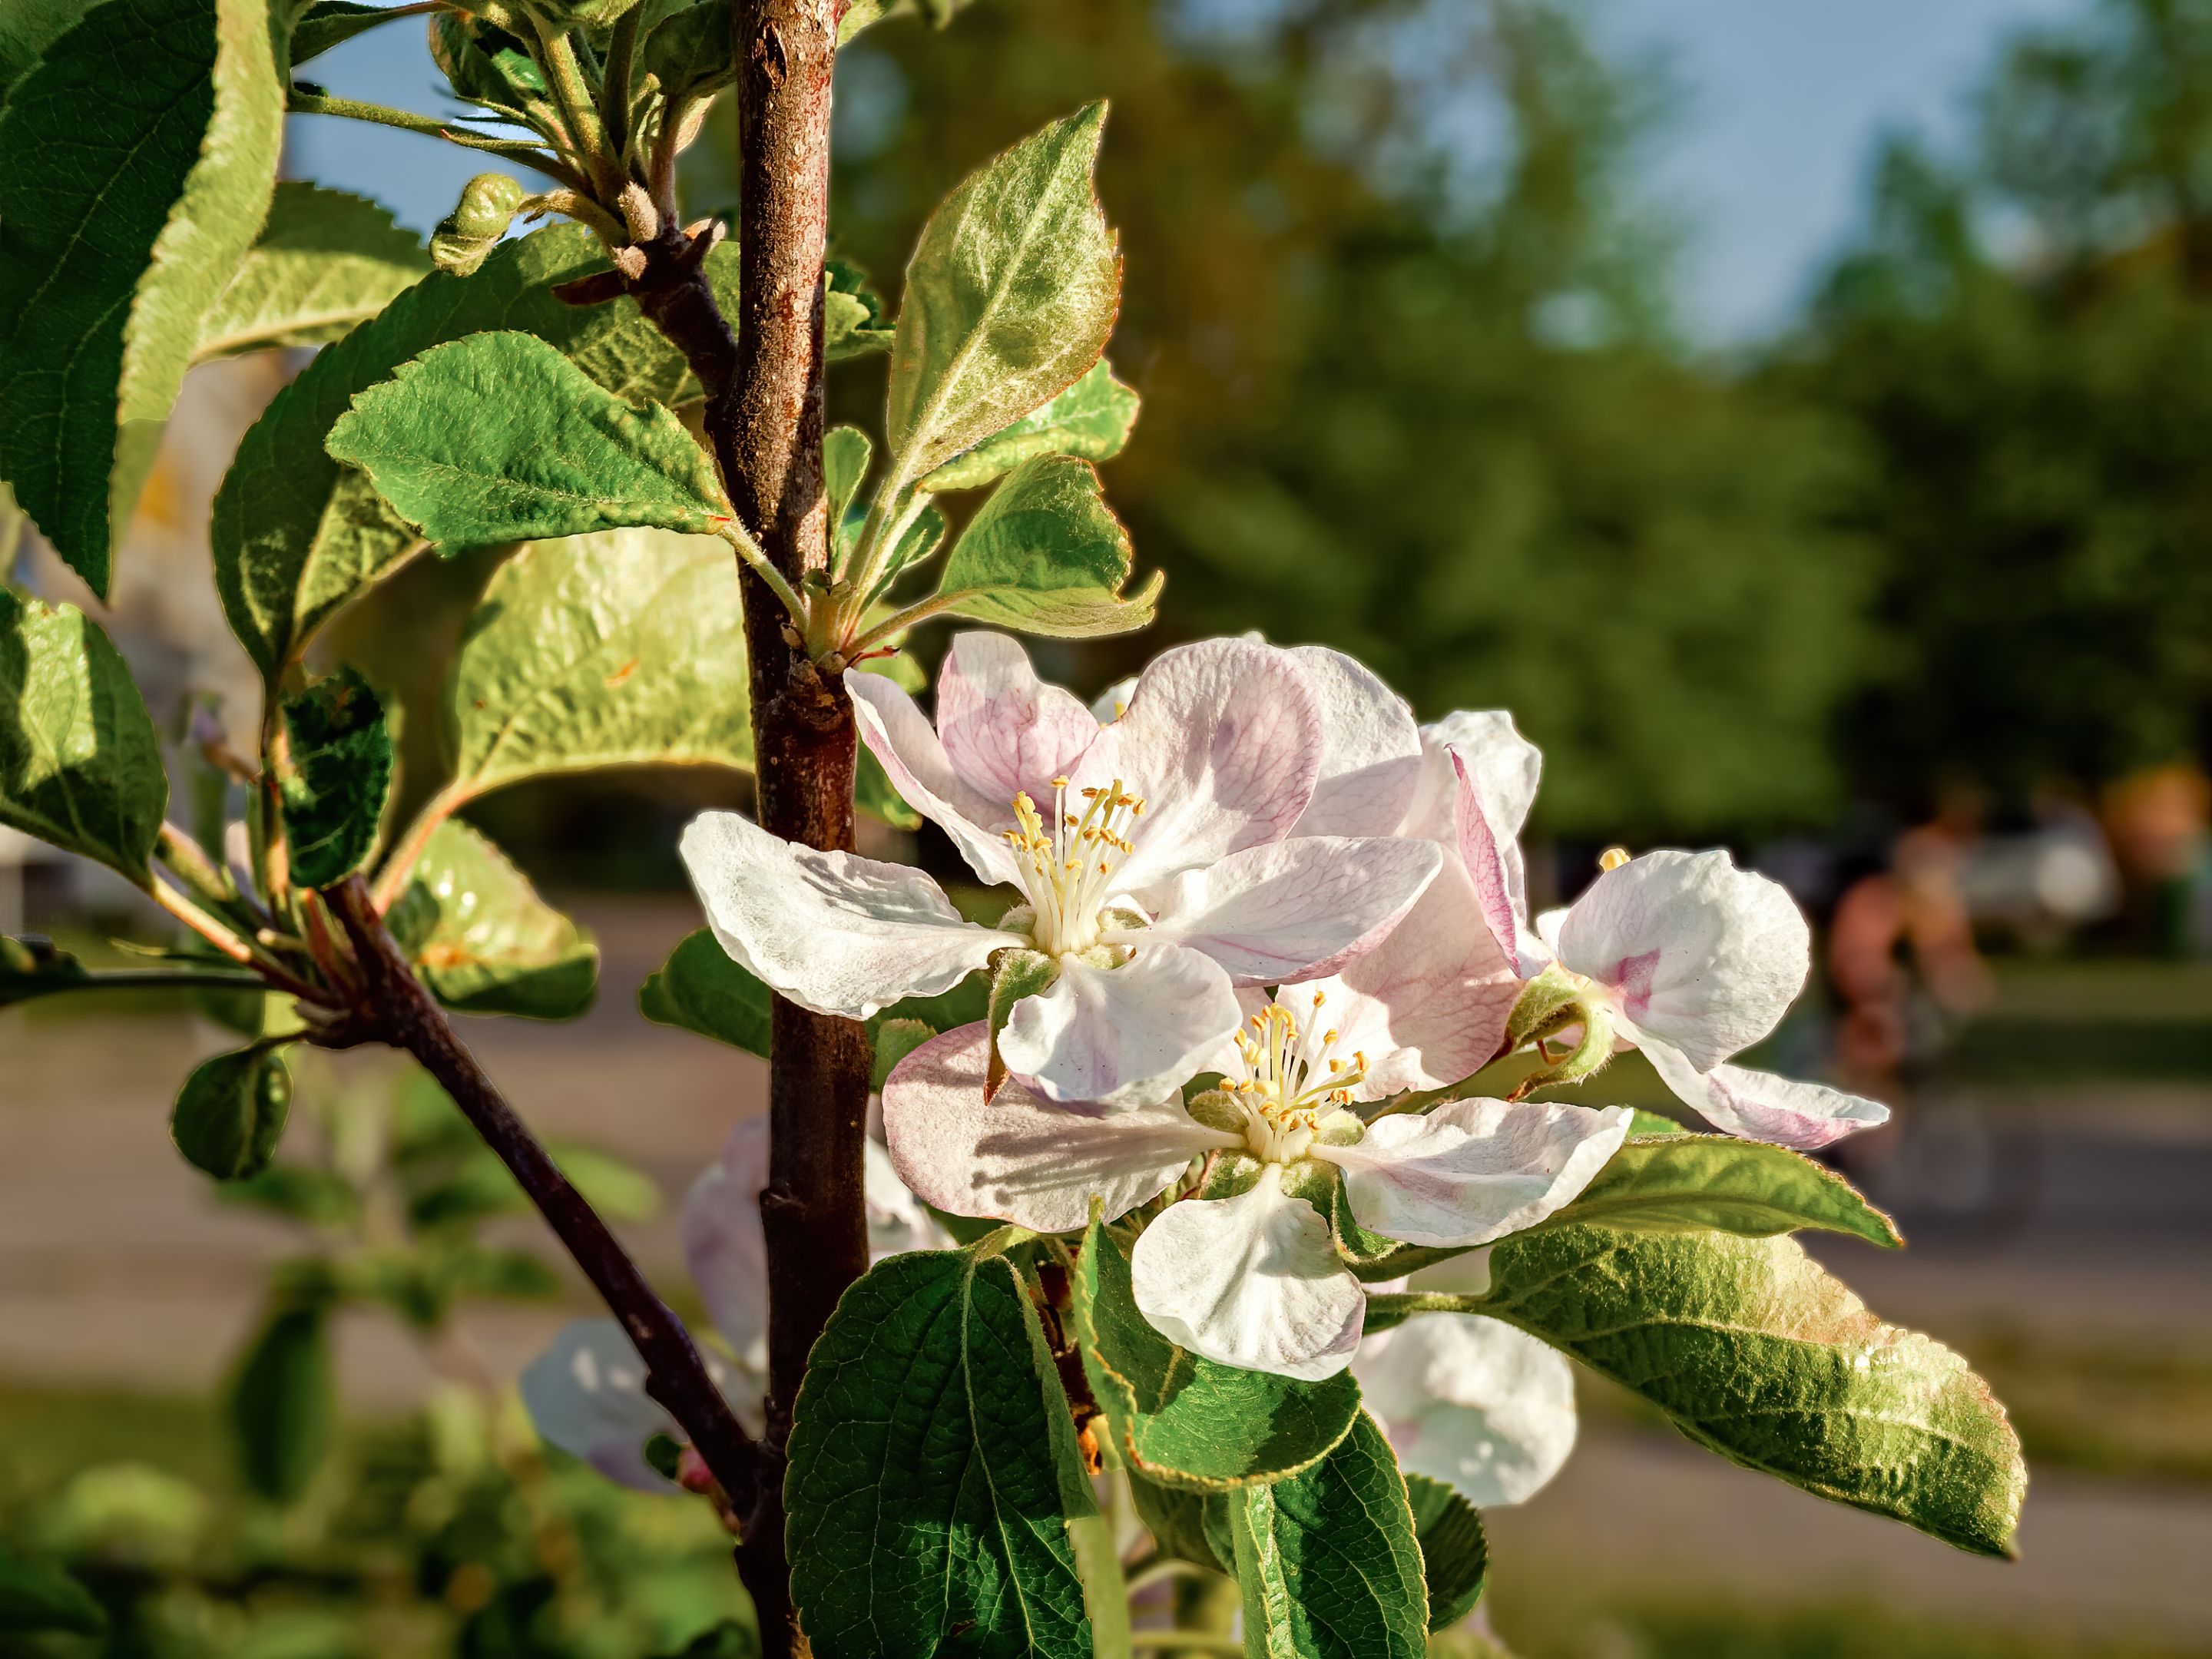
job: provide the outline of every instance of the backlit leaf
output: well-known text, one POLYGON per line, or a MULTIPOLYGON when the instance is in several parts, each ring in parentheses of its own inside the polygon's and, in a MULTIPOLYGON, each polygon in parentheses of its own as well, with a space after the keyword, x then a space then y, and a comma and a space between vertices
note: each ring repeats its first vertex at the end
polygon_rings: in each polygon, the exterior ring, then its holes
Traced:
POLYGON ((1115 377, 1103 359, 1056 397, 968 451, 941 465, 921 480, 923 489, 943 491, 972 489, 991 483, 1025 460, 1048 454, 1064 454, 1095 462, 1110 459, 1124 447, 1139 411, 1137 392, 1115 377))
POLYGON ((1066 638, 1127 633, 1148 625, 1153 617, 1163 574, 1158 572, 1135 593, 1122 593, 1133 558, 1127 533, 1103 501, 1098 479, 1088 463, 1062 456, 1048 456, 1024 463, 1000 484, 966 526, 947 559, 935 600, 939 610, 1018 631, 1066 638))
POLYGON ((385 209, 361 198, 312 184, 289 181, 278 183, 258 239, 204 322, 194 356, 200 362, 256 349, 326 343, 380 312, 396 295, 429 271, 430 260, 414 234, 398 227, 385 209))
POLYGON ((1871 1206, 1840 1176, 1798 1153, 1782 1147, 1719 1135, 1671 1133, 1628 1140, 1576 1200, 1549 1218, 1547 1226, 1590 1223, 1618 1227, 1685 1231, 1716 1230, 1753 1237, 1808 1229, 1844 1233, 1891 1249, 1903 1243, 1888 1218, 1871 1206))
POLYGON ((462 1012, 550 1019, 571 1018, 589 1006, 596 988, 599 951, 591 937, 549 905, 498 848, 473 828, 457 820, 447 820, 431 836, 389 918, 395 935, 408 951, 426 984, 445 1006, 462 1012))
POLYGON ((359 673, 345 668, 284 701, 282 711, 289 741, 279 781, 291 879, 295 886, 316 890, 334 885, 360 868, 375 846, 394 769, 393 740, 381 704, 359 673))

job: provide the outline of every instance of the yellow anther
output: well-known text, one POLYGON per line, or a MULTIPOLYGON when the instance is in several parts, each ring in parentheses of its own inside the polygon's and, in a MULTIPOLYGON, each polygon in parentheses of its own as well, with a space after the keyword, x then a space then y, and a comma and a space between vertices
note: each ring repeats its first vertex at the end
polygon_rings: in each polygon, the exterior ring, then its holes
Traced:
POLYGON ((1598 862, 1601 872, 1609 872, 1624 866, 1631 861, 1631 855, 1626 848, 1616 846, 1606 849, 1600 856, 1598 862))
POLYGON ((1332 1028, 1324 1033, 1323 1038, 1324 1044, 1333 1044, 1338 1040, 1340 1034, 1339 1029, 1332 1028))

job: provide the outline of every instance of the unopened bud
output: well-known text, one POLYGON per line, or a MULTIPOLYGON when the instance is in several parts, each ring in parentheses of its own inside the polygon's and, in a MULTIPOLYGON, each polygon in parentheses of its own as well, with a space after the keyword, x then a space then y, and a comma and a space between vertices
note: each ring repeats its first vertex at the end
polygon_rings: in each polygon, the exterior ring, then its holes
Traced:
POLYGON ((659 214, 649 193, 635 181, 624 183, 617 198, 617 204, 633 243, 652 242, 658 235, 661 226, 659 214))
POLYGON ((455 209, 436 227, 429 242, 431 257, 438 269, 459 276, 476 272, 506 232, 527 194, 519 182, 505 173, 486 173, 477 175, 465 185, 455 209))

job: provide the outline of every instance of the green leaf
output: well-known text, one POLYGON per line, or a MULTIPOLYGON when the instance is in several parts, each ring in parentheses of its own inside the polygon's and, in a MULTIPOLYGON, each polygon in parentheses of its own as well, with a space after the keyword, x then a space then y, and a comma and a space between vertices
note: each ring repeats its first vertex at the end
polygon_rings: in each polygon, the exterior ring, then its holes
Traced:
MULTIPOLYGON (((387 507, 363 475, 343 467, 325 451, 325 438, 357 393, 391 377, 400 365, 443 342, 487 331, 524 330, 558 347, 604 390, 622 398, 677 402, 696 386, 684 360, 627 297, 586 307, 568 307, 552 295, 551 287, 607 268, 596 239, 581 227, 564 224, 503 243, 471 276, 434 273, 401 292, 384 311, 321 352, 276 396, 242 441, 214 505, 210 526, 218 589, 232 628, 271 684, 332 613, 421 547, 421 537, 387 507)), ((718 247, 707 260, 710 277, 734 276, 734 262, 718 247)))
POLYGON ((963 182, 924 225, 908 271, 890 365, 887 434, 894 462, 893 490, 929 472, 1050 400, 1091 368, 1103 349, 1118 308, 1121 262, 1091 180, 1105 111, 1096 103, 1016 145, 963 182))
POLYGON ((854 801, 857 809, 870 817, 893 828, 911 831, 919 829, 923 820, 921 813, 907 804, 872 753, 863 746, 857 751, 854 801))
POLYGON ((0 1634, 15 1635, 56 1631, 94 1637, 106 1631, 109 1623, 105 1611, 83 1586, 58 1569, 36 1563, 0 1543, 0 1634))
POLYGON ((530 544, 501 567, 486 590, 454 665, 450 701, 458 763, 452 793, 465 800, 526 777, 617 765, 699 764, 750 769, 753 757, 740 594, 735 558, 724 541, 626 529, 530 544))
POLYGON ((52 43, 77 22, 97 0, 9 0, 9 4, 0 8, 0 100, 36 64, 52 43))
POLYGON ((700 929, 682 939, 662 968, 648 977, 639 992, 639 1009, 649 1021, 686 1030, 765 1058, 768 1054, 772 994, 762 981, 732 960, 708 929, 700 929))
POLYGON ((278 772, 291 879, 299 888, 320 889, 334 885, 360 868, 376 845, 395 763, 392 738, 381 703, 362 678, 352 669, 343 669, 283 701, 282 714, 289 741, 289 753, 278 772))
POLYGON ((1101 1220, 1093 1220, 1074 1277, 1073 1321, 1086 1375, 1113 1432, 1115 1447, 1132 1472, 1164 1486, 1206 1492, 1282 1478, 1316 1463, 1343 1439, 1358 1413, 1359 1389, 1348 1372, 1316 1383, 1218 1364, 1183 1350, 1153 1328, 1134 1304, 1127 1257, 1101 1220))
POLYGON ((444 1005, 457 1011, 553 1020, 571 1018, 589 1006, 596 988, 599 951, 591 937, 549 905, 498 848, 469 824, 448 819, 432 834, 391 915, 392 927, 428 986, 444 1005))
POLYGON ((1674 1119, 1638 1108, 1633 1109, 1630 1133, 1632 1137, 1645 1137, 1656 1135, 1676 1135, 1690 1133, 1674 1119))
POLYGON ((841 571, 849 553, 857 525, 863 515, 857 506, 857 497, 871 465, 873 445, 865 432, 852 426, 838 426, 826 433, 822 450, 824 492, 832 541, 832 567, 841 571))
POLYGON ((704 534, 732 516, 710 459, 671 410, 655 404, 632 404, 601 390, 556 349, 528 334, 510 331, 478 335, 437 347, 400 368, 392 381, 368 389, 332 428, 325 446, 336 459, 363 469, 384 499, 433 544, 463 545, 568 536, 635 526, 704 534))
POLYGON ((280 1309, 269 1319, 250 1348, 231 1390, 229 1407, 246 1483, 255 1494, 280 1504, 294 1503, 304 1493, 325 1461, 331 1443, 336 1417, 335 1388, 325 1310, 318 1304, 280 1309))
POLYGON ((921 489, 933 491, 968 489, 992 483, 1024 461, 1050 454, 1062 454, 1097 462, 1110 459, 1124 447, 1137 416, 1139 402, 1135 392, 1115 377, 1103 359, 1056 397, 975 447, 934 470, 919 481, 921 489))
POLYGON ((71 605, 45 604, 0 586, 0 823, 109 866, 142 886, 150 882, 150 858, 167 807, 167 786, 155 727, 125 665, 101 630, 71 605))
POLYGON ((1091 1659, 1091 1637, 1068 1524, 1097 1513, 1075 1445, 1070 1413, 1036 1316, 1012 1263, 1002 1255, 937 1252, 895 1255, 846 1292, 816 1346, 796 1403, 787 1487, 793 1598, 819 1659, 924 1659, 954 1650, 978 1659, 1091 1659))
POLYGON ((712 3, 690 4, 673 11, 649 30, 641 54, 644 70, 656 76, 671 107, 693 99, 710 96, 735 80, 732 21, 726 6, 712 3))
POLYGON ((1136 1513, 1162 1553, 1227 1576, 1234 1577, 1234 1548, 1229 1528, 1229 1499, 1226 1492, 1203 1493, 1158 1484, 1131 1470, 1126 1474, 1136 1513))
POLYGON ((358 0, 314 0, 295 26, 290 41, 289 63, 294 69, 362 33, 400 16, 412 15, 389 4, 366 4, 358 0))
POLYGON ((868 286, 864 271, 848 261, 831 256, 825 264, 824 325, 824 362, 839 362, 890 349, 894 335, 892 327, 884 321, 884 302, 868 286))
POLYGON ((284 99, 271 38, 270 0, 107 0, 60 35, 10 89, 0 122, 0 471, 58 554, 103 598, 109 586, 112 547, 129 519, 206 316, 246 256, 269 208, 281 143, 284 99))
POLYGON ((1455 1624, 1470 1613, 1484 1592, 1488 1565, 1486 1538, 1478 1510, 1459 1493, 1443 1483, 1415 1473, 1404 1476, 1422 1557, 1428 1594, 1429 1628, 1434 1632, 1455 1624))
POLYGON ((203 323, 194 356, 197 362, 258 349, 325 344, 380 312, 396 295, 429 271, 430 261, 415 235, 398 227, 386 210, 362 198, 308 183, 279 182, 258 240, 203 323))
POLYGON ((1957 1355, 1927 1337, 1885 1324, 1790 1239, 1630 1231, 1580 1226, 1534 1231, 1501 1241, 1490 1254, 1491 1290, 1467 1307, 1516 1325, 1658 1406, 1686 1436, 1742 1466, 1771 1473, 1811 1492, 1893 1517, 1976 1553, 2008 1554, 2027 1479, 2018 1440, 1987 1386, 1957 1355))
POLYGON ((286 1122, 293 1090, 289 1071, 275 1047, 259 1045, 217 1056, 201 1064, 189 1075, 175 1103, 172 1121, 173 1140, 188 1161, 217 1180, 229 1182, 252 1177, 267 1167, 286 1122))
POLYGON ((1061 637, 1088 637, 1130 632, 1151 624, 1163 576, 1158 571, 1137 592, 1122 594, 1133 558, 1127 532, 1105 506, 1097 474, 1085 461, 1049 455, 1022 464, 989 497, 964 529, 947 560, 933 608, 1019 631, 1061 637))
POLYGON ((21 939, 0 936, 0 1008, 51 994, 82 988, 94 982, 94 977, 74 954, 56 948, 51 940, 34 936, 21 939))
POLYGON ((1673 1133, 1628 1140, 1577 1198, 1543 1224, 1551 1226, 1592 1223, 1614 1227, 1674 1231, 1717 1231, 1749 1237, 1767 1237, 1806 1228, 1842 1233, 1889 1249, 1903 1244, 1888 1217, 1869 1206, 1840 1176, 1786 1148, 1720 1135, 1673 1133))
POLYGON ((1427 1649, 1426 1594, 1420 1552, 1405 1486, 1383 1434, 1363 1411, 1340 1444, 1315 1468, 1279 1482, 1241 1487, 1229 1499, 1237 1577, 1243 1590, 1246 1653, 1256 1659, 1425 1659, 1427 1649))
POLYGON ((919 1019, 884 1018, 874 1024, 871 1090, 880 1091, 891 1072, 903 1059, 939 1034, 933 1026, 919 1019))
POLYGON ((274 1163, 257 1175, 216 1188, 217 1194, 225 1201, 311 1224, 337 1226, 349 1224, 360 1214, 360 1196, 351 1183, 332 1171, 310 1165, 274 1163))

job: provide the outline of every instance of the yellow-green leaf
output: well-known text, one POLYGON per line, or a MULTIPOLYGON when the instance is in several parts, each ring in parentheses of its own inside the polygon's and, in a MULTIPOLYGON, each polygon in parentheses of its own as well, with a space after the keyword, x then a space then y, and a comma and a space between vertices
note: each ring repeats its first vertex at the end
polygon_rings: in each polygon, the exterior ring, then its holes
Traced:
POLYGON ((946 560, 933 608, 1021 632, 1064 637, 1088 637, 1130 632, 1149 625, 1155 613, 1163 573, 1157 572, 1135 592, 1123 593, 1133 558, 1127 534, 1104 504, 1097 474, 1086 462, 1056 454, 1024 462, 995 490, 966 526, 946 560))
POLYGON ((194 355, 196 362, 262 349, 325 344, 380 312, 396 295, 429 271, 430 261, 415 235, 398 227, 386 210, 360 197, 310 184, 289 181, 278 184, 258 239, 204 321, 194 355))

